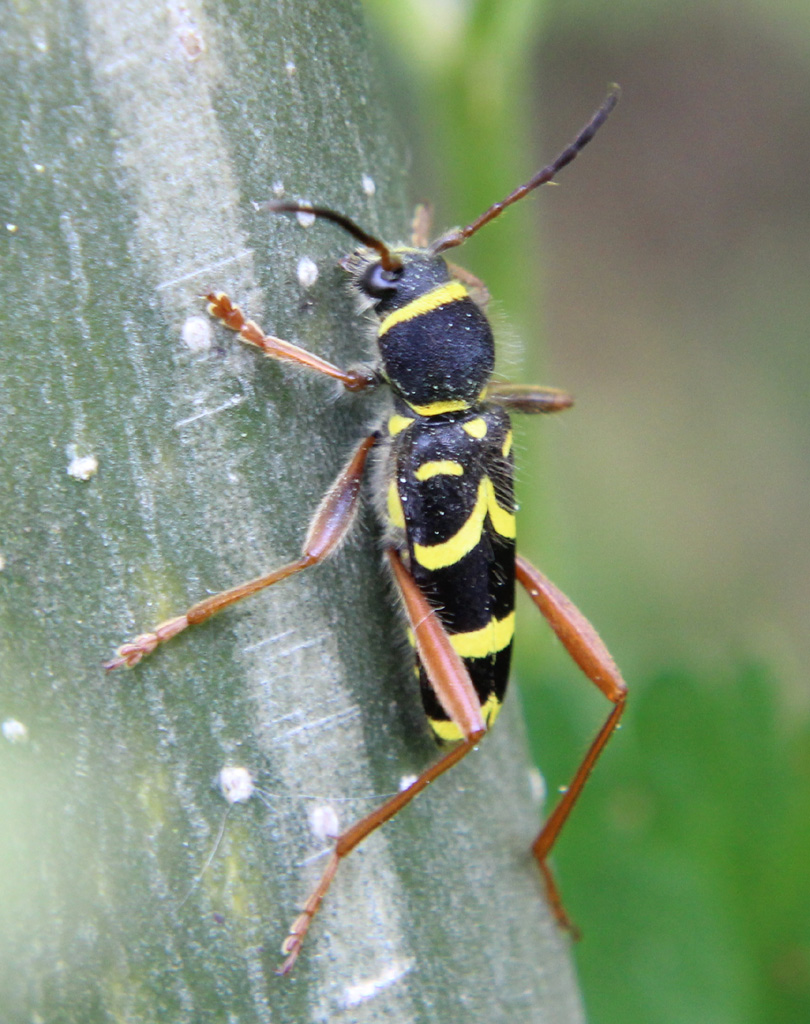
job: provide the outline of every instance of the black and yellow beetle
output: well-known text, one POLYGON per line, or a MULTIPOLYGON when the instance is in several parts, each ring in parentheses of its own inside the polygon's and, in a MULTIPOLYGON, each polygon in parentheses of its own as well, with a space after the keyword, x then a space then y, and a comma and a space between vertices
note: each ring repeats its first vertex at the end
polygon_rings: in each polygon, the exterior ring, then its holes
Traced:
POLYGON ((415 650, 424 707, 436 737, 454 747, 401 792, 337 837, 335 847, 322 877, 284 941, 282 974, 291 969, 311 922, 334 877, 341 859, 436 778, 465 756, 494 722, 506 690, 513 636, 515 580, 525 588, 578 665, 614 706, 533 846, 557 919, 569 925, 546 859, 599 754, 618 723, 625 705, 626 684, 591 624, 551 582, 515 552, 512 437, 509 412, 554 412, 572 404, 565 392, 539 387, 492 383, 495 345, 483 307, 487 291, 475 277, 447 262, 441 253, 462 243, 507 207, 554 177, 592 138, 618 101, 614 89, 573 142, 553 162, 465 228, 452 230, 429 244, 425 212, 417 213, 411 247, 390 248, 336 211, 306 204, 273 201, 266 206, 275 212, 306 212, 338 224, 362 244, 342 262, 363 301, 376 312, 378 357, 373 365, 343 370, 286 341, 267 335, 222 293, 207 295, 210 314, 272 358, 296 363, 338 381, 351 392, 388 384, 394 400, 386 421, 360 444, 315 511, 299 558, 266 575, 203 600, 180 615, 122 645, 106 667, 133 666, 160 643, 239 600, 326 559, 336 550, 353 523, 366 466, 373 460, 383 551, 401 596, 415 650))

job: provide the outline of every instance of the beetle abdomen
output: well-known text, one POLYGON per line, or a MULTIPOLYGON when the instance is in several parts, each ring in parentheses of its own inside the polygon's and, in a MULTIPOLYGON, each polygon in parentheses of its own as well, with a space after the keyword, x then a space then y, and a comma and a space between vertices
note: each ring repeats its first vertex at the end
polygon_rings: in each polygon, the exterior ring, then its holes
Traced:
MULTIPOLYGON (((488 724, 492 723, 500 707, 508 680, 514 620, 514 548, 515 526, 512 478, 511 433, 508 415, 498 407, 478 406, 465 413, 432 418, 400 414, 388 422, 393 441, 389 464, 388 521, 403 538, 401 546, 413 578, 432 605, 469 672, 488 724)), ((433 730, 443 740, 461 739, 461 734, 439 702, 422 667, 418 666, 424 707, 433 730)))

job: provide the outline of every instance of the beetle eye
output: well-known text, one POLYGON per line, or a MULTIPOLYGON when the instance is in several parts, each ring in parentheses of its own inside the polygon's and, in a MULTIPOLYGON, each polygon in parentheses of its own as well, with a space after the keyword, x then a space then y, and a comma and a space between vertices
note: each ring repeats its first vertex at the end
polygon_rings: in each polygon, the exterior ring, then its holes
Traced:
POLYGON ((361 284, 363 291, 373 298, 380 299, 391 296, 397 291, 398 283, 402 273, 401 268, 396 270, 385 270, 380 263, 374 263, 363 277, 361 284))

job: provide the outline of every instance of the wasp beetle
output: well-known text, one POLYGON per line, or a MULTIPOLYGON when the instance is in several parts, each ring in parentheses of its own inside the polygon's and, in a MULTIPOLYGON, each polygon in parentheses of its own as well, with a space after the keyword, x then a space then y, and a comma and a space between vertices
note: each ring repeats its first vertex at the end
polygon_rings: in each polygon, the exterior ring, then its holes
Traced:
POLYGON ((573 142, 548 166, 464 228, 452 230, 429 243, 426 210, 417 210, 411 246, 389 247, 345 216, 327 208, 283 201, 265 204, 273 212, 306 213, 338 224, 361 244, 341 262, 363 302, 377 315, 377 357, 373 364, 343 370, 288 342, 267 335, 222 293, 207 295, 211 315, 273 359, 292 362, 338 381, 351 392, 387 384, 393 400, 385 422, 362 440, 315 511, 299 559, 253 580, 209 597, 120 647, 107 668, 132 667, 161 643, 241 599, 328 558, 346 536, 354 519, 364 475, 373 463, 383 551, 406 614, 427 718, 438 740, 453 746, 407 787, 337 837, 326 869, 284 942, 282 974, 292 969, 307 931, 344 857, 476 745, 496 718, 506 690, 513 636, 515 581, 521 583, 574 660, 614 706, 532 847, 559 923, 570 927, 547 862, 548 854, 623 711, 627 687, 606 648, 589 622, 544 575, 516 553, 511 412, 554 412, 571 406, 571 397, 556 389, 493 383, 494 351, 492 332, 484 311, 487 295, 483 283, 442 256, 532 190, 549 181, 579 153, 605 121, 619 98, 614 88, 573 142))

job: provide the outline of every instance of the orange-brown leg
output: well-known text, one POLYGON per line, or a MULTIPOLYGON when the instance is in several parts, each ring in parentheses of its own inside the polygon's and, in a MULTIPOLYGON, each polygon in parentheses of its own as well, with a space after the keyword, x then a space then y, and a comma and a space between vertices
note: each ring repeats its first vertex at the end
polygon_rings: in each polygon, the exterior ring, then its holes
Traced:
POLYGON ((198 624, 240 600, 328 558, 344 539, 354 519, 365 464, 369 452, 376 442, 376 435, 370 435, 364 439, 322 500, 311 521, 300 558, 269 573, 211 596, 193 605, 183 614, 163 622, 152 631, 135 637, 117 649, 115 658, 104 664, 106 669, 134 666, 159 645, 192 625, 198 624))
POLYGON ((335 846, 323 875, 294 922, 282 946, 286 958, 279 971, 282 975, 288 973, 294 965, 309 927, 334 878, 340 863, 362 840, 395 815, 433 781, 462 759, 482 737, 486 730, 477 697, 468 673, 437 616, 404 566, 397 552, 390 548, 386 553, 406 610, 421 661, 442 705, 463 734, 464 740, 425 771, 409 786, 337 837, 335 846))
POLYGON ((448 268, 452 276, 464 285, 473 301, 485 312, 491 297, 488 289, 484 282, 471 272, 455 263, 447 261, 448 268))
POLYGON ((586 675, 614 705, 578 768, 571 783, 545 823, 532 848, 546 883, 550 903, 560 924, 572 928, 547 862, 547 858, 603 749, 619 723, 626 701, 626 684, 606 647, 591 624, 566 596, 539 571, 520 556, 516 556, 516 577, 545 617, 573 659, 586 675))
POLYGON ((366 367, 343 370, 302 348, 284 340, 265 334, 254 321, 246 319, 240 308, 232 303, 231 299, 224 293, 209 293, 206 297, 209 303, 208 312, 230 329, 238 333, 241 340, 257 347, 270 357, 280 361, 292 362, 339 381, 350 391, 360 391, 379 382, 374 372, 366 367))
POLYGON ((572 407, 574 399, 564 390, 537 385, 527 385, 493 382, 488 385, 486 392, 486 400, 494 402, 513 412, 533 414, 557 412, 572 407))

